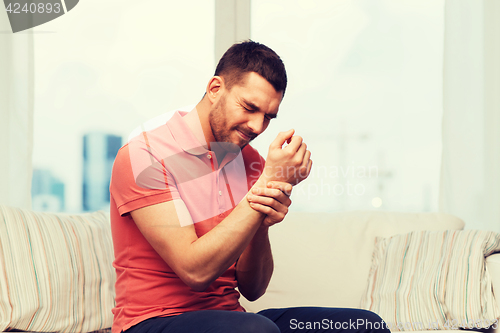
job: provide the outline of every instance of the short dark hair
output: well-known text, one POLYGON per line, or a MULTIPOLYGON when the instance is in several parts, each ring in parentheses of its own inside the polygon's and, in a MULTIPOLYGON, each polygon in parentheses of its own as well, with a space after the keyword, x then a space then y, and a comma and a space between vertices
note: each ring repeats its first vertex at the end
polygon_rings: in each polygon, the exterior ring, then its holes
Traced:
POLYGON ((241 82, 245 74, 251 72, 256 72, 270 83, 277 92, 285 92, 287 83, 287 77, 285 67, 281 59, 273 50, 266 46, 257 42, 249 40, 234 44, 224 53, 217 66, 214 75, 223 77, 227 89, 231 89, 233 85, 241 82))

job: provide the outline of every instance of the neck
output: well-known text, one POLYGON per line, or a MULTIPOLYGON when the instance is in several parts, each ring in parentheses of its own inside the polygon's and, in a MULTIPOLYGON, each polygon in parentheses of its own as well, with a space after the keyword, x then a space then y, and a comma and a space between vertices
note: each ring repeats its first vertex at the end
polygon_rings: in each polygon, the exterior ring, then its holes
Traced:
POLYGON ((191 130, 197 133, 201 136, 202 132, 204 137, 197 139, 209 150, 213 151, 217 160, 221 163, 227 152, 224 148, 219 145, 210 145, 211 142, 215 143, 216 141, 211 128, 209 118, 210 111, 212 105, 208 99, 204 97, 197 105, 195 109, 187 115, 185 116, 186 121, 191 130), (198 127, 198 132, 193 130, 197 128, 194 126, 201 126, 202 131, 201 132, 198 127), (190 116, 188 119, 186 117, 190 116))
POLYGON ((196 105, 197 114, 203 133, 204 137, 204 141, 207 145, 210 150, 210 142, 215 142, 215 138, 210 125, 209 116, 212 105, 206 96, 196 105))
POLYGON ((187 125, 191 131, 195 136, 201 146, 208 147, 207 142, 205 138, 203 130, 202 131, 201 121, 199 118, 198 113, 196 108, 193 109, 193 110, 186 114, 183 118, 187 125))

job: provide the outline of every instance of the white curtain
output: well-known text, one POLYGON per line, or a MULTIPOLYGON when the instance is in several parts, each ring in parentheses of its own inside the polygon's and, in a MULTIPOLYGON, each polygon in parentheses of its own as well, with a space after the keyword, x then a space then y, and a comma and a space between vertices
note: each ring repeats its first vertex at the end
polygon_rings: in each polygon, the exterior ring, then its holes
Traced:
POLYGON ((34 91, 33 66, 34 62, 33 47, 33 35, 30 30, 13 34, 11 30, 7 15, 5 10, 0 9, 0 204, 3 204, 25 208, 31 208, 32 151, 33 147, 33 119, 34 91))
POLYGON ((466 228, 500 231, 500 19, 500 2, 496 0, 447 0, 445 10, 443 122, 443 148, 440 193, 440 211, 458 216, 466 222, 466 228))

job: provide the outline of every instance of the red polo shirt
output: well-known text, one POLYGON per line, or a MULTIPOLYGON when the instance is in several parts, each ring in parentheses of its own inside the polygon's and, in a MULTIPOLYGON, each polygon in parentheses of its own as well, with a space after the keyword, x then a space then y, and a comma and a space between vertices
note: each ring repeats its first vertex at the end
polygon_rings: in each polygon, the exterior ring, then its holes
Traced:
POLYGON ((114 318, 112 333, 119 333, 142 321, 152 317, 175 315, 190 311, 212 309, 238 311, 245 311, 238 302, 239 294, 236 289, 235 263, 205 291, 197 292, 186 286, 141 234, 129 213, 135 209, 175 199, 183 200, 193 221, 198 238, 202 236, 223 220, 244 197, 263 170, 264 160, 257 151, 248 145, 238 153, 228 153, 220 163, 216 161, 215 154, 202 146, 183 119, 186 112, 178 111, 165 124, 144 132, 132 139, 119 150, 113 166, 110 188, 110 215, 115 257, 114 266, 117 274, 116 289, 116 306, 113 310, 114 318))

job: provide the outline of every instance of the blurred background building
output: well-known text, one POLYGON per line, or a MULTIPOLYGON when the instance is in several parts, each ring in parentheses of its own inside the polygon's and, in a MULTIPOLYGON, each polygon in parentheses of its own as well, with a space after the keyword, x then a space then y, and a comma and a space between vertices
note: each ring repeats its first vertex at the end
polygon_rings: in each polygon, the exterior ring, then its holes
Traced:
POLYGON ((60 179, 53 175, 51 171, 46 169, 39 169, 35 168, 33 171, 32 186, 32 206, 35 211, 65 211, 65 185, 60 179))
POLYGON ((111 171, 115 157, 122 144, 122 140, 120 136, 97 132, 92 132, 83 136, 83 168, 82 199, 82 208, 84 211, 109 210, 110 195, 109 190, 111 171))

